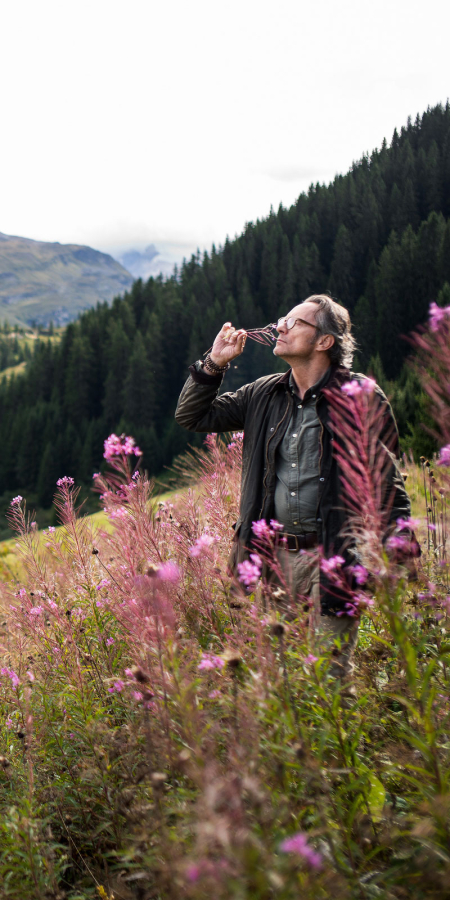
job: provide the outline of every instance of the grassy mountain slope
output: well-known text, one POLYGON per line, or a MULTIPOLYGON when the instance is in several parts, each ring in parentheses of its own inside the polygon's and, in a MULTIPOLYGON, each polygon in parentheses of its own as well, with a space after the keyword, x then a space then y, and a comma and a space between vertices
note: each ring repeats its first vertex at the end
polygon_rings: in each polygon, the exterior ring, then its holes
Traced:
POLYGON ((62 325, 75 319, 79 313, 103 301, 111 301, 113 297, 130 287, 133 280, 130 274, 115 260, 110 256, 85 246, 37 241, 25 238, 0 234, 0 320, 15 324, 47 324, 51 319, 55 324, 62 325))

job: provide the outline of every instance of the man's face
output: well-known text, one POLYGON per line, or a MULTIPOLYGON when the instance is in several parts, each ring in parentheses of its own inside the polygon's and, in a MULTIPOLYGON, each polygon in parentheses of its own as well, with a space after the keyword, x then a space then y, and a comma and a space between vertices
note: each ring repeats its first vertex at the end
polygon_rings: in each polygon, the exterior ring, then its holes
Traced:
POLYGON ((309 361, 318 351, 316 346, 320 333, 315 327, 315 316, 318 309, 317 304, 310 302, 305 302, 293 308, 285 318, 301 319, 289 331, 285 324, 278 329, 278 337, 273 354, 287 361, 292 365, 296 359, 302 362, 309 361))

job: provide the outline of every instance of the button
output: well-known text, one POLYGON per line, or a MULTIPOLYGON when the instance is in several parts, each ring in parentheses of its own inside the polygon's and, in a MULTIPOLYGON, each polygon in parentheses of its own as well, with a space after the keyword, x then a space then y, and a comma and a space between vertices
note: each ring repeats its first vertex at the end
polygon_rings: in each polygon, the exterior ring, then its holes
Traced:
POLYGON ((270 431, 273 432, 274 431, 274 427, 270 428, 270 431))
POLYGON ((312 398, 315 399, 316 397, 315 393, 314 395, 313 393, 312 398))
POLYGON ((295 492, 291 492, 291 496, 295 496, 295 492))
POLYGON ((324 482, 325 478, 324 480, 324 477, 320 477, 320 482, 324 482))
POLYGON ((322 521, 322 519, 321 518, 317 518, 317 523, 321 523, 322 521))
POLYGON ((292 467, 296 467, 296 464, 294 463, 293 462, 292 467))
POLYGON ((295 433, 291 436, 293 437, 297 437, 297 433, 295 433))
POLYGON ((296 521, 294 521, 293 524, 296 525, 299 523, 296 521))
POLYGON ((298 408, 301 409, 302 409, 302 405, 298 405, 298 408))

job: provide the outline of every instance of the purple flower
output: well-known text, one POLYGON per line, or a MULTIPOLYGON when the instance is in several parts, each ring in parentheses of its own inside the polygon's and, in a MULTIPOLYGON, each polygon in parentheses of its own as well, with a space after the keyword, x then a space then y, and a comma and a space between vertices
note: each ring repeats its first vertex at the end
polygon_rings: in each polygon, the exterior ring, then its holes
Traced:
POLYGON ((434 332, 438 331, 441 325, 450 314, 450 306, 444 307, 438 307, 435 302, 431 302, 429 309, 429 320, 430 330, 434 332))
POLYGON ((352 571, 357 584, 361 585, 365 584, 368 578, 368 571, 362 564, 358 564, 353 567, 352 571))
POLYGON ((336 571, 336 569, 340 567, 344 564, 345 560, 342 556, 337 555, 328 559, 321 559, 320 564, 321 571, 325 573, 325 574, 329 574, 336 571))
POLYGON ((215 542, 215 537, 205 532, 196 540, 192 547, 189 548, 189 555, 192 557, 198 557, 204 555, 208 551, 209 547, 215 542))
POLYGON ((314 664, 317 660, 318 662, 318 657, 317 657, 312 654, 309 654, 304 658, 303 663, 307 665, 314 664))
POLYGON ((400 529, 407 528, 414 529, 419 527, 421 523, 420 524, 420 519, 414 518, 402 519, 404 518, 398 518, 396 521, 397 525, 400 529))
POLYGON ((65 476, 57 480, 57 487, 69 487, 74 485, 74 479, 69 476, 65 476))
POLYGON ((262 567, 262 563, 260 557, 256 554, 250 554, 250 560, 246 560, 238 564, 239 580, 248 588, 254 587, 260 578, 262 567))
POLYGON ((222 657, 211 654, 203 654, 200 662, 197 668, 200 670, 208 670, 221 668, 225 665, 225 661, 222 657))
POLYGON ((141 456, 142 452, 135 443, 134 439, 130 436, 121 436, 119 437, 113 433, 104 441, 104 458, 108 460, 116 456, 129 455, 141 456))
POLYGON ((161 565, 158 569, 156 574, 159 580, 171 583, 177 583, 180 579, 180 572, 179 568, 175 562, 169 560, 161 565))
POLYGON ((437 465, 442 466, 450 466, 450 444, 441 448, 439 458, 436 463, 437 465))
POLYGON ((410 546, 410 542, 409 538, 398 535, 391 535, 386 542, 386 547, 391 550, 407 550, 410 546))
POLYGON ((305 834, 300 832, 295 835, 286 839, 281 843, 280 848, 281 851, 287 853, 293 853, 301 856, 311 868, 320 869, 322 865, 322 856, 309 845, 305 834))
POLYGON ((252 522, 252 530, 256 537, 264 539, 265 538, 269 538, 271 535, 271 530, 265 519, 260 520, 252 522))
POLYGON ((274 532, 275 531, 282 531, 284 527, 283 524, 279 523, 277 520, 273 519, 270 520, 270 525, 274 532))
POLYGON ((13 506, 19 506, 21 503, 23 499, 24 498, 20 495, 18 495, 12 499, 10 505, 13 506))
POLYGON ((108 688, 108 692, 111 693, 115 693, 115 692, 119 693, 123 690, 124 686, 124 682, 120 680, 118 680, 114 682, 113 686, 108 688))
POLYGON ((376 387, 376 381, 366 377, 360 380, 354 379, 342 385, 341 390, 349 396, 354 397, 360 396, 364 394, 368 395, 373 393, 373 392, 376 387))
POLYGON ((17 687, 20 683, 20 680, 18 676, 12 668, 4 667, 0 669, 0 674, 8 676, 10 678, 13 687, 17 687))

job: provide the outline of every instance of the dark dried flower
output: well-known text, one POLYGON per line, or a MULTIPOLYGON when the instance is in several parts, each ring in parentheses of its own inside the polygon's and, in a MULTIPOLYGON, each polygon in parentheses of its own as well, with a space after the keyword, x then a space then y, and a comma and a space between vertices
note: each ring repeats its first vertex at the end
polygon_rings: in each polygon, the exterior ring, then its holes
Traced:
POLYGON ((150 683, 150 678, 140 667, 136 666, 131 670, 134 678, 137 682, 144 685, 150 683))
POLYGON ((241 664, 242 660, 240 655, 236 651, 228 650, 222 655, 226 665, 232 670, 237 670, 241 664))
POLYGON ((284 635, 286 630, 285 625, 281 621, 277 620, 272 620, 270 623, 270 631, 273 636, 280 638, 284 635))
POLYGON ((10 766, 10 762, 9 761, 6 757, 2 756, 0 756, 0 766, 4 769, 8 768, 10 766))
POLYGON ((98 555, 99 552, 97 548, 94 547, 92 550, 92 555, 98 555))

